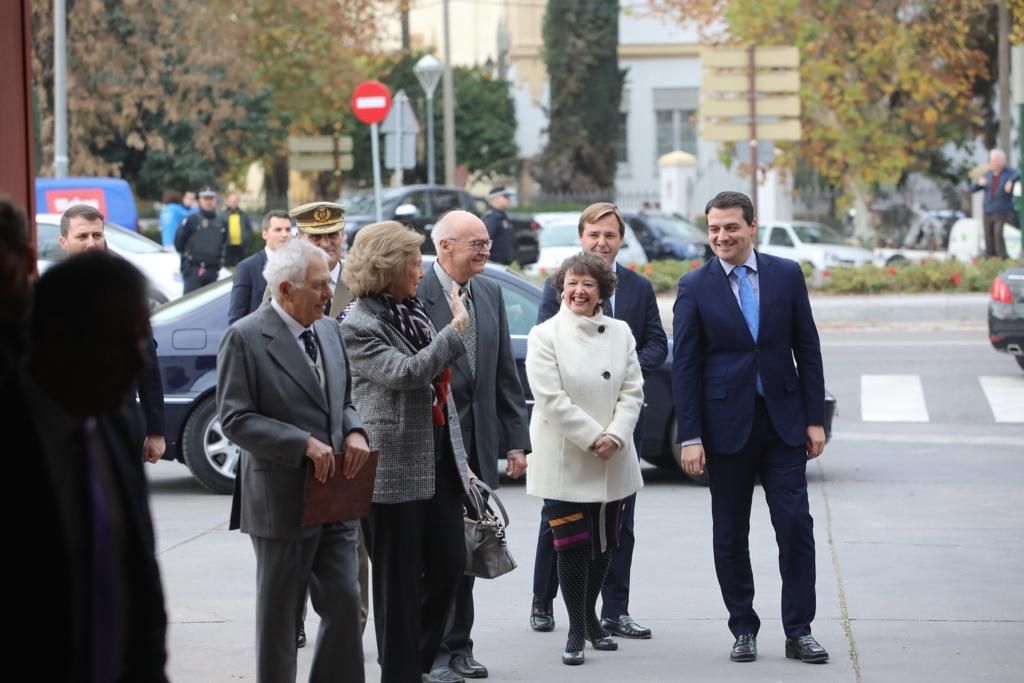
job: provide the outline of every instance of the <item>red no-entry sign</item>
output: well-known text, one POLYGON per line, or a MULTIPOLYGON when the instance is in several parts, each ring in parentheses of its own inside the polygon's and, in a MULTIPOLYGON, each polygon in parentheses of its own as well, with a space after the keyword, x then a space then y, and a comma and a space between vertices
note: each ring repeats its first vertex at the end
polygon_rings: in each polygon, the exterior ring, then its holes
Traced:
POLYGON ((387 86, 377 80, 368 80, 357 86, 352 97, 352 107, 357 119, 366 124, 373 124, 382 122, 386 117, 391 105, 391 95, 387 86))

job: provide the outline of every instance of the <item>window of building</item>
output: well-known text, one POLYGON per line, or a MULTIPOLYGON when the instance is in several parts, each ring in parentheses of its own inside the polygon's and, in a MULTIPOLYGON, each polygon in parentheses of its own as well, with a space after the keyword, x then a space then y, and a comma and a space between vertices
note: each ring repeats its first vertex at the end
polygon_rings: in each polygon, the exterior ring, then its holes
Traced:
POLYGON ((654 100, 657 157, 673 151, 680 150, 697 155, 697 145, 696 116, 698 101, 698 88, 674 88, 672 89, 657 89, 653 90, 654 100))
POLYGON ((629 98, 630 94, 628 90, 624 89, 621 94, 619 117, 619 126, 618 135, 616 141, 616 157, 617 163, 621 166, 625 166, 629 164, 628 143, 628 126, 629 98))

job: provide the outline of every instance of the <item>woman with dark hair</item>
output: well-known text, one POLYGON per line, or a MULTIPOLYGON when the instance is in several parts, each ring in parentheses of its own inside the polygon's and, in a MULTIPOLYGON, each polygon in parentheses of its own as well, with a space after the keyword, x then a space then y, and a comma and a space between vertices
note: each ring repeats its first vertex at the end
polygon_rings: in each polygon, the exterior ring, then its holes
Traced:
POLYGON ((420 683, 422 674, 429 672, 440 644, 457 583, 465 568, 463 501, 470 477, 456 407, 449 393, 452 363, 466 351, 462 338, 470 319, 457 289, 452 292, 452 323, 437 332, 416 294, 422 275, 420 247, 424 237, 394 221, 369 225, 358 232, 341 275, 357 299, 340 325, 351 365, 353 401, 362 418, 371 446, 380 451, 372 507, 367 523, 367 544, 372 562, 374 614, 383 683, 420 683))
POLYGON ((643 401, 643 380, 631 331, 627 324, 604 314, 603 307, 614 292, 616 277, 600 256, 584 252, 565 260, 552 282, 562 301, 559 313, 530 331, 525 369, 535 400, 529 433, 535 450, 528 457, 527 493, 543 498, 554 537, 559 584, 571 623, 562 662, 570 666, 584 663, 584 642, 589 641, 597 650, 616 650, 618 645, 602 627, 594 609, 608 569, 612 551, 616 550, 624 500, 643 485, 632 436, 643 401))

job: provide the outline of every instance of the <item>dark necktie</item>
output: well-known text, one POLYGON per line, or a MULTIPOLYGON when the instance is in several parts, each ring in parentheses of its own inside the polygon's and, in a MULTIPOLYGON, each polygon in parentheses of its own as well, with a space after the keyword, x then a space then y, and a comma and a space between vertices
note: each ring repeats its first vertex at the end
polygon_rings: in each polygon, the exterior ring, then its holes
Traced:
POLYGON ((476 317, 473 303, 467 286, 460 286, 460 294, 465 296, 465 305, 469 318, 469 323, 466 329, 463 333, 464 341, 467 351, 467 357, 472 372, 475 376, 476 365, 477 345, 477 340, 476 317))
POLYGON ((318 355, 318 349, 315 340, 314 332, 308 328, 298 336, 302 341, 306 352, 315 366, 318 355))
MULTIPOLYGON (((756 344, 759 334, 759 309, 758 304, 749 275, 747 267, 742 265, 736 267, 734 271, 737 277, 740 302, 742 313, 752 337, 756 344)), ((756 382, 757 392, 763 395, 763 387, 761 378, 758 371, 756 382)))

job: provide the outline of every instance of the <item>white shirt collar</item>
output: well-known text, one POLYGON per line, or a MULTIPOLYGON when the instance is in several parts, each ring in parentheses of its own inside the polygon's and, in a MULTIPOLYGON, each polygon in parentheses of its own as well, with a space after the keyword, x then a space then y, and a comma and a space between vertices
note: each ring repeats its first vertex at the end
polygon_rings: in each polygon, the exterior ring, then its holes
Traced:
MULTIPOLYGON (((433 265, 434 271, 437 276, 443 292, 446 298, 450 298, 452 286, 455 282, 451 276, 447 273, 441 265, 438 260, 435 260, 433 265)), ((472 277, 465 285, 471 296, 471 285, 472 277)))
POLYGON ((334 268, 330 273, 330 282, 332 289, 336 289, 337 284, 340 280, 340 275, 342 267, 342 263, 340 259, 339 259, 334 268))
MULTIPOLYGON (((752 249, 748 258, 742 265, 746 266, 750 271, 756 274, 758 269, 757 267, 756 250, 752 249)), ((727 277, 731 275, 732 271, 738 266, 729 263, 719 258, 719 261, 723 268, 727 277)))
POLYGON ((271 305, 274 310, 280 317, 293 337, 297 339, 303 333, 309 328, 304 327, 285 311, 275 298, 271 298, 271 305))

